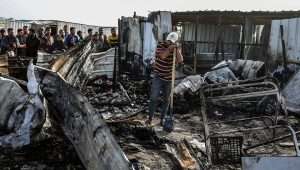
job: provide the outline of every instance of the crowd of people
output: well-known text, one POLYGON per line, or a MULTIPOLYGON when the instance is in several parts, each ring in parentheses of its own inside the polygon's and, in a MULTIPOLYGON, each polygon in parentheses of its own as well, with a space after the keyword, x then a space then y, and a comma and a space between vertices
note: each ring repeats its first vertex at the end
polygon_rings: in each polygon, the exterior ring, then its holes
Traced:
POLYGON ((39 50, 51 53, 58 51, 64 51, 75 46, 79 43, 85 41, 92 41, 93 46, 95 47, 97 51, 105 51, 112 47, 117 46, 119 42, 115 27, 111 29, 111 34, 108 38, 103 32, 103 28, 99 28, 99 32, 93 33, 93 29, 88 29, 88 34, 85 38, 82 31, 78 31, 72 26, 69 30, 67 25, 65 25, 64 28, 59 30, 57 34, 56 31, 52 31, 50 27, 44 28, 40 28, 36 33, 36 30, 31 28, 29 29, 27 25, 17 30, 17 35, 14 34, 13 28, 3 29, 0 30, 0 55, 8 54, 8 56, 27 57, 32 58, 36 62, 39 50))
POLYGON ((97 51, 100 52, 108 50, 110 48, 114 48, 112 47, 118 46, 119 42, 118 35, 117 37, 116 29, 114 28, 111 29, 111 34, 108 38, 103 32, 103 29, 101 28, 100 27, 99 32, 95 32, 93 35, 93 30, 91 29, 88 30, 88 33, 87 40, 91 40, 97 51))

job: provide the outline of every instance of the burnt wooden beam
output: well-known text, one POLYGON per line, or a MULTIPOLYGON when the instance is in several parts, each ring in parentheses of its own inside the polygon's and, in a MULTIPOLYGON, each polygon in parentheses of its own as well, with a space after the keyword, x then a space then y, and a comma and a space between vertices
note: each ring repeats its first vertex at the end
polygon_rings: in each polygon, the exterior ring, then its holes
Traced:
POLYGON ((36 67, 36 72, 40 78, 41 91, 47 100, 50 106, 54 111, 51 116, 55 118, 56 123, 61 127, 64 133, 74 146, 78 155, 86 169, 91 170, 129 170, 130 168, 128 160, 113 136, 108 127, 100 115, 95 110, 85 97, 76 89, 63 80, 59 74, 42 68, 36 67))

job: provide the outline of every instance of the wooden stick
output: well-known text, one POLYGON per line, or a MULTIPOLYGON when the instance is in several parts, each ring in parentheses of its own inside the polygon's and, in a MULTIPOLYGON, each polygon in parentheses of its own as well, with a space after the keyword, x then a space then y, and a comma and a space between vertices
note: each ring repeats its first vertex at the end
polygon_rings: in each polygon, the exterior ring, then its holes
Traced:
POLYGON ((173 99, 174 93, 175 77, 175 72, 176 62, 177 50, 177 46, 174 50, 173 54, 173 58, 172 71, 172 76, 171 91, 170 96, 171 96, 170 101, 170 105, 172 112, 173 110, 173 106, 174 102, 173 99))

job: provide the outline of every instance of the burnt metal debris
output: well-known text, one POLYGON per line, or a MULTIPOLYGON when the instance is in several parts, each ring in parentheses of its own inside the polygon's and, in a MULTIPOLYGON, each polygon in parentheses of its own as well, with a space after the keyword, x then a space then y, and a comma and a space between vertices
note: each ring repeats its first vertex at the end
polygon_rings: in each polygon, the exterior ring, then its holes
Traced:
MULTIPOLYGON (((227 60, 222 62, 203 75, 191 75, 179 80, 175 89, 175 108, 176 112, 174 116, 175 128, 172 133, 166 133, 158 124, 158 120, 154 119, 154 126, 146 126, 144 121, 147 116, 149 97, 149 79, 135 79, 126 73, 117 74, 113 71, 119 68, 116 58, 119 49, 113 49, 99 53, 94 53, 89 42, 79 46, 65 53, 53 56, 53 61, 48 65, 42 65, 47 68, 30 65, 28 82, 7 76, 2 76, 0 83, 8 82, 13 85, 10 91, 2 89, 6 92, 7 96, 17 94, 25 97, 37 95, 37 88, 44 98, 43 103, 47 116, 46 123, 43 107, 38 110, 34 109, 37 116, 33 116, 30 137, 25 146, 16 150, 2 145, 4 151, 0 153, 1 161, 0 168, 7 169, 15 167, 21 169, 33 169, 37 168, 52 169, 151 169, 240 169, 248 166, 254 156, 271 156, 269 160, 265 160, 262 164, 275 160, 280 156, 285 163, 297 159, 299 155, 298 138, 300 120, 290 113, 292 107, 296 107, 292 96, 290 101, 291 91, 297 92, 297 73, 290 81, 282 93, 277 81, 264 73, 264 63, 250 60, 227 60), (41 156, 33 156, 30 152, 42 149, 41 156), (35 91, 25 90, 27 85, 34 87, 35 91)), ((1 121, 14 115, 1 105, 0 109, 4 110, 6 114, 1 114, 1 121)), ((22 99, 19 103, 15 103, 14 108, 23 103, 22 99)), ((22 122, 23 117, 18 117, 17 123, 22 122)), ((6 134, 2 131, 0 141, 6 134)), ((34 107, 34 103, 25 103, 34 107)), ((14 102, 19 101, 9 97, 14 102)))

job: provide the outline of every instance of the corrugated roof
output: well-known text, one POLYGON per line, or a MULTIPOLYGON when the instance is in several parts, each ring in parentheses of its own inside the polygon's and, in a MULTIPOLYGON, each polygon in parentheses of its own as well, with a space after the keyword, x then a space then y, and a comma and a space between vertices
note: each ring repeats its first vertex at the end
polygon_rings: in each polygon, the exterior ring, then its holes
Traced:
POLYGON ((219 10, 202 10, 200 11, 182 11, 172 12, 172 18, 175 23, 178 22, 195 22, 195 18, 198 17, 196 16, 201 17, 201 22, 205 22, 205 21, 214 23, 218 22, 219 17, 223 18, 222 19, 222 22, 233 23, 231 24, 238 23, 243 23, 245 19, 245 17, 250 17, 255 18, 257 23, 262 23, 262 24, 271 20, 282 19, 286 19, 300 17, 300 10, 290 11, 247 11, 219 10))
POLYGON ((201 10, 197 11, 172 11, 174 12, 170 11, 174 14, 185 13, 235 13, 252 14, 300 14, 300 10, 283 10, 279 11, 281 10, 275 11, 255 11, 257 10, 249 11, 233 10, 201 10))

